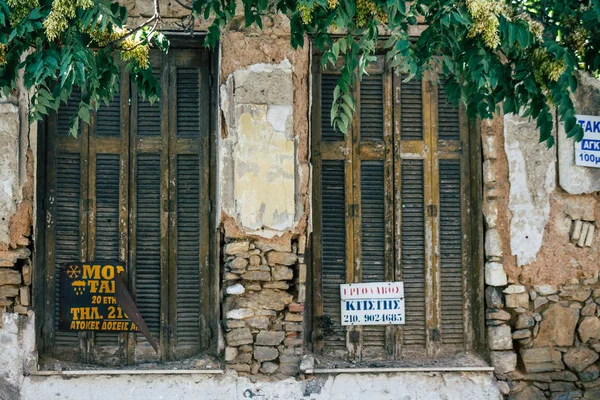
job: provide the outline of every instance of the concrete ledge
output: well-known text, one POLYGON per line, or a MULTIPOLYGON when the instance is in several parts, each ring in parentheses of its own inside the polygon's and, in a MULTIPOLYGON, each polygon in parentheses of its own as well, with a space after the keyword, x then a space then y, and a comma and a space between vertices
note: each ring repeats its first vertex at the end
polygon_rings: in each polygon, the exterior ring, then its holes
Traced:
POLYGON ((342 368, 320 369, 308 369, 304 372, 307 374, 325 374, 348 373, 385 373, 408 372, 494 372, 494 367, 401 367, 395 368, 391 367, 389 368, 342 368))
POLYGON ((123 370, 115 369, 113 370, 84 370, 62 371, 37 371, 30 373, 30 376, 85 376, 108 375, 193 375, 197 374, 216 375, 224 374, 225 370, 155 370, 123 370))

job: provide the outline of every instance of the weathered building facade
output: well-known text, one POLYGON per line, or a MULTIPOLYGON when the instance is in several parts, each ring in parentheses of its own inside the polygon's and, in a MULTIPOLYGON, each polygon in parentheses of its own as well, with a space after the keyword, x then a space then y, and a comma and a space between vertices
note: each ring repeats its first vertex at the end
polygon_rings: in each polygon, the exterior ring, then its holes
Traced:
MULTIPOLYGON (((362 398, 540 398, 600 398, 600 260, 597 221, 600 216, 600 169, 575 166, 573 142, 557 127, 557 145, 550 149, 540 145, 534 123, 511 115, 473 125, 461 111, 446 104, 443 85, 427 79, 406 82, 380 59, 370 67, 370 74, 356 87, 357 111, 350 135, 333 132, 328 119, 336 70, 322 71, 319 54, 310 47, 291 49, 285 17, 268 17, 261 32, 235 19, 214 51, 202 47, 203 24, 196 22, 197 35, 181 32, 180 22, 190 12, 176 2, 163 7, 163 28, 171 34, 172 46, 167 55, 153 54, 153 64, 164 91, 159 105, 142 102, 124 71, 120 94, 73 137, 68 136, 69 104, 42 124, 28 126, 28 94, 22 91, 0 103, 0 175, 5 188, 0 194, 0 399, 91 398, 362 398), (66 332, 58 329, 58 268, 64 262, 119 260, 127 265, 128 287, 158 346, 157 352, 137 333, 66 332), (341 326, 339 285, 344 283, 404 281, 407 320, 401 326, 341 326)), ((600 112, 600 83, 582 74, 575 98, 577 114, 596 115, 600 112)), ((152 13, 150 1, 127 2, 134 22, 152 13)))

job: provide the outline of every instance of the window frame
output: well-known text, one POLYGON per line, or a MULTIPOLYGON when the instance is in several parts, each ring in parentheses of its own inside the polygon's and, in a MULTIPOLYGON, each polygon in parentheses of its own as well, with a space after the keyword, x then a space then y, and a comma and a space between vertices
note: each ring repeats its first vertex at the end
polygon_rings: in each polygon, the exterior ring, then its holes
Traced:
MULTIPOLYGON (((207 192, 201 192, 200 197, 208 206, 199 208, 207 212, 201 219, 206 222, 201 229, 206 240, 201 245, 202 268, 200 325, 204 327, 198 352, 194 355, 179 353, 174 340, 165 340, 161 328, 160 339, 156 338, 160 348, 160 357, 156 356, 151 348, 141 359, 136 359, 134 352, 136 348, 136 333, 119 333, 120 355, 115 362, 97 359, 103 365, 132 365, 139 362, 152 361, 162 362, 200 355, 204 353, 214 355, 218 353, 218 326, 220 318, 218 252, 220 237, 217 233, 215 208, 217 160, 216 156, 218 123, 218 87, 214 83, 218 70, 219 50, 209 51, 203 47, 204 35, 198 35, 191 38, 186 34, 168 31, 167 35, 171 42, 171 49, 192 52, 203 60, 198 66, 206 75, 206 84, 202 88, 206 96, 206 137, 202 138, 202 145, 196 145, 206 157, 205 163, 207 167, 201 170, 202 179, 206 180, 207 192)), ((48 135, 53 130, 54 118, 50 117, 38 124, 37 169, 36 179, 37 183, 35 230, 35 242, 43 245, 37 245, 34 254, 34 263, 42 268, 34 276, 34 305, 37 316, 36 337, 40 354, 54 356, 53 336, 54 328, 51 322, 54 311, 54 305, 50 298, 53 294, 53 285, 49 283, 47 267, 47 242, 46 221, 48 210, 48 197, 53 194, 49 191, 53 171, 50 167, 53 142, 48 135)), ((120 204, 120 224, 128 225, 128 235, 120 238, 120 250, 125 249, 127 266, 131 265, 134 255, 129 250, 131 230, 135 220, 135 200, 132 196, 136 185, 135 179, 128 179, 134 165, 136 143, 134 126, 136 118, 135 99, 135 89, 130 87, 130 80, 123 66, 121 76, 121 140, 130 142, 128 146, 117 144, 108 145, 114 151, 119 152, 128 165, 123 179, 123 166, 120 174, 121 188, 124 192, 119 197, 126 200, 120 204)), ((81 350, 76 360, 61 354, 55 356, 60 360, 92 363, 92 352, 81 350)), ((82 338, 89 338, 91 332, 80 332, 80 349, 84 349, 82 338)), ((170 139, 168 145, 182 149, 181 145, 170 139)), ((174 68, 163 68, 165 74, 174 74, 174 68)), ((135 274, 130 267, 128 273, 129 281, 135 274)), ((171 310, 175 303, 175 293, 170 300, 171 310)), ((90 140, 94 135, 85 136, 80 142, 90 140)), ((91 161, 93 147, 90 142, 89 156, 91 161)), ((161 285, 168 285, 162 274, 161 285)), ((170 85, 172 93, 164 93, 168 96, 173 94, 174 85, 170 85)), ((89 130, 83 123, 80 129, 89 130)), ((161 302, 168 301, 161 294, 161 302)), ((177 190, 171 185, 170 192, 177 190)), ((88 183, 87 188, 96 188, 88 183)), ((167 131, 177 128, 170 126, 167 131)), ((90 179, 95 174, 89 173, 90 179)), ((82 182, 82 188, 87 184, 82 182)), ((89 236, 94 236, 90 230, 89 236)), ((82 213, 81 220, 85 219, 82 213)))
MULTIPOLYGON (((321 141, 321 116, 330 111, 321 109, 321 76, 339 71, 339 67, 322 69, 321 54, 313 53, 312 74, 311 160, 313 168, 312 203, 313 219, 312 246, 312 292, 309 323, 311 334, 310 346, 315 353, 323 353, 325 349, 320 319, 323 314, 321 218, 321 191, 322 161, 334 158, 345 160, 345 188, 353 188, 352 204, 346 198, 346 282, 360 282, 360 263, 354 263, 354 257, 360 250, 361 235, 360 186, 360 155, 373 156, 377 151, 385 153, 383 157, 386 179, 393 179, 392 190, 385 190, 385 203, 393 202, 393 211, 386 210, 385 236, 386 280, 402 280, 401 243, 401 220, 402 206, 400 198, 401 163, 404 158, 424 159, 424 167, 433 172, 424 174, 425 204, 438 206, 425 210, 436 217, 426 217, 429 232, 435 240, 430 247, 439 246, 439 161, 445 159, 459 159, 461 166, 461 197, 467 200, 461 207, 463 233, 467 238, 462 247, 462 264, 464 344, 459 351, 430 337, 433 329, 441 329, 441 316, 440 257, 432 249, 426 250, 425 270, 429 278, 425 290, 427 309, 425 350, 404 348, 401 340, 404 325, 387 326, 384 346, 387 352, 385 359, 389 360, 437 358, 452 354, 484 351, 483 226, 481 210, 482 188, 479 126, 468 122, 464 108, 460 107, 460 144, 437 139, 438 86, 424 77, 422 82, 423 114, 423 141, 402 140, 400 129, 400 90, 401 78, 384 63, 382 56, 370 68, 369 73, 383 73, 384 95, 384 147, 378 150, 376 146, 364 146, 359 137, 360 115, 360 81, 354 89, 356 104, 354 119, 343 144, 321 141), (352 157, 343 157, 344 151, 349 151, 352 157), (461 143, 468 149, 464 152, 461 143)), ((369 359, 368 354, 363 354, 363 327, 351 326, 346 328, 346 349, 342 352, 327 353, 337 358, 355 360, 369 359), (356 334, 352 337, 352 331, 358 332, 358 343, 356 334)))

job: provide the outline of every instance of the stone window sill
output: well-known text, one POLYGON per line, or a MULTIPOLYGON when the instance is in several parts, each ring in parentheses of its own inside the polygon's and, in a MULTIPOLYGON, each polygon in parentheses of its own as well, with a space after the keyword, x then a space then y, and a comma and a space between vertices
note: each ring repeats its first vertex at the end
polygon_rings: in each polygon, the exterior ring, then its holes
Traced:
POLYGON ((378 367, 371 368, 325 368, 321 369, 317 368, 313 369, 308 369, 304 372, 307 374, 328 374, 351 373, 385 373, 408 372, 494 372, 494 367, 470 367, 401 367, 377 368, 378 367))
POLYGON ((86 376, 109 375, 219 375, 225 372, 223 369, 197 369, 183 370, 161 369, 152 370, 118 369, 99 369, 95 370, 77 370, 55 371, 39 371, 31 372, 29 376, 86 376))

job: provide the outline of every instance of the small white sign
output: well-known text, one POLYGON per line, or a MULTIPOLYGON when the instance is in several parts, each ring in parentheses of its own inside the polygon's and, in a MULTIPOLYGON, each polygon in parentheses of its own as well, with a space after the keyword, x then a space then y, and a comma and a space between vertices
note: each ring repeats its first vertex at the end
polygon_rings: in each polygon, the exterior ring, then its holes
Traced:
POLYGON ((378 282, 376 283, 364 283, 344 284, 340 285, 342 325, 384 325, 405 324, 405 307, 403 282, 378 282))
POLYGON ((576 115, 577 122, 582 128, 584 132, 583 140, 575 143, 575 165, 600 168, 600 116, 576 115))

